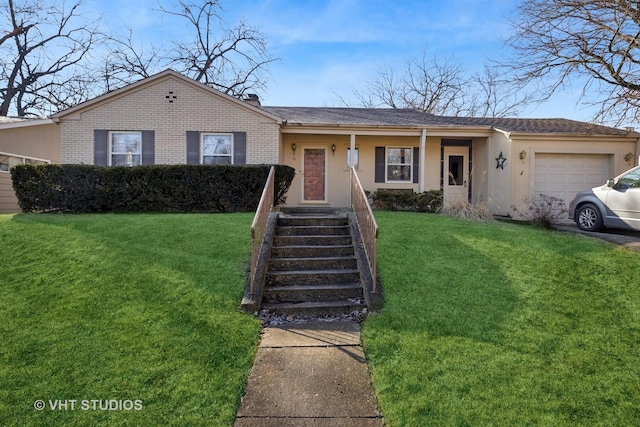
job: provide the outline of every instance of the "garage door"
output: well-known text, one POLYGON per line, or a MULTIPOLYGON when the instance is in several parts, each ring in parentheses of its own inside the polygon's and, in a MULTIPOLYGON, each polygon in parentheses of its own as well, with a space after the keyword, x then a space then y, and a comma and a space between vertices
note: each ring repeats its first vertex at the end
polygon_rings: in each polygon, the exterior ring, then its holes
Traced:
POLYGON ((535 195, 544 194, 565 200, 567 204, 571 201, 577 192, 603 184, 609 178, 608 173, 609 155, 569 154, 548 154, 538 153, 535 157, 535 176, 534 191, 535 195))

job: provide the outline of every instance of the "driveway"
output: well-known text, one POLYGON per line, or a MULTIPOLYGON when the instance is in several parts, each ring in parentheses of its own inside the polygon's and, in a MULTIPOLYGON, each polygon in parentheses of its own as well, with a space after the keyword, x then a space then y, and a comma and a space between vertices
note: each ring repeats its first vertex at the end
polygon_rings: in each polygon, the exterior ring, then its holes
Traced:
POLYGON ((601 232, 589 232, 581 230, 574 224, 563 224, 554 226, 559 230, 570 232, 578 233, 583 235, 608 241, 612 243, 620 245, 637 252, 640 252, 640 231, 612 229, 607 229, 601 232))

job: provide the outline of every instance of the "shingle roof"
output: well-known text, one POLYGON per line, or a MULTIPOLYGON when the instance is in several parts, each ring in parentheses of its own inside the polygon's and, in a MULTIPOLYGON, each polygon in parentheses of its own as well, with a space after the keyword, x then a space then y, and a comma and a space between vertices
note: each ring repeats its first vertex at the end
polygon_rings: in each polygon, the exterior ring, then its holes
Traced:
POLYGON ((368 126, 433 127, 484 127, 501 130, 506 132, 529 133, 579 134, 586 135, 629 135, 630 131, 583 122, 559 118, 544 118, 540 119, 522 118, 492 118, 439 116, 410 109, 370 108, 299 107, 281 107, 263 106, 262 108, 283 119, 284 124, 318 125, 333 126, 359 125, 368 126))

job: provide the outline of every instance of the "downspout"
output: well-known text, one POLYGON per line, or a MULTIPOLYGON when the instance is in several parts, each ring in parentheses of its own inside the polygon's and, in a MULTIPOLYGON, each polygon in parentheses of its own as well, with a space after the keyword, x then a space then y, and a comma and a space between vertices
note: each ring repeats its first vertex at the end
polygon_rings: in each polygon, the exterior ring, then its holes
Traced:
POLYGON ((425 178, 424 180, 425 172, 425 157, 426 135, 426 129, 423 128, 421 132, 420 141, 419 156, 420 154, 419 163, 419 193, 423 193, 425 190, 425 178))

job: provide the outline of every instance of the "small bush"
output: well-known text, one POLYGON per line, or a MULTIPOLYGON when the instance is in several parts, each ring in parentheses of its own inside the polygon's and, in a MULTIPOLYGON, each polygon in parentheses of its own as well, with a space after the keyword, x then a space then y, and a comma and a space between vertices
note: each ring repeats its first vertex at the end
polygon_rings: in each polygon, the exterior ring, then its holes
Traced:
POLYGON ((442 190, 431 190, 421 193, 415 193, 410 190, 394 190, 380 189, 369 194, 373 202, 373 207, 381 209, 394 210, 413 210, 421 212, 429 212, 434 213, 438 211, 442 205, 442 190))
POLYGON ((441 210, 441 213, 448 216, 482 221, 493 221, 494 217, 491 211, 482 203, 474 204, 466 200, 460 200, 458 201, 450 202, 443 206, 441 210))
POLYGON ((443 194, 443 190, 431 190, 421 193, 415 193, 414 198, 415 209, 420 212, 426 212, 435 213, 440 211, 442 207, 443 194))
POLYGON ((568 212, 568 209, 562 199, 544 194, 541 194, 532 198, 528 197, 523 200, 522 205, 522 209, 512 205, 512 209, 533 224, 545 228, 549 228, 565 219, 568 212))
MULTIPOLYGON (((235 212, 256 210, 269 172, 269 166, 263 165, 240 166, 228 165, 162 165, 127 167, 104 167, 84 165, 20 165, 11 169, 13 184, 21 209, 25 212, 103 212, 107 211, 128 212, 235 212)), ((275 177, 275 204, 283 203, 295 172, 292 167, 277 165, 275 177)))

